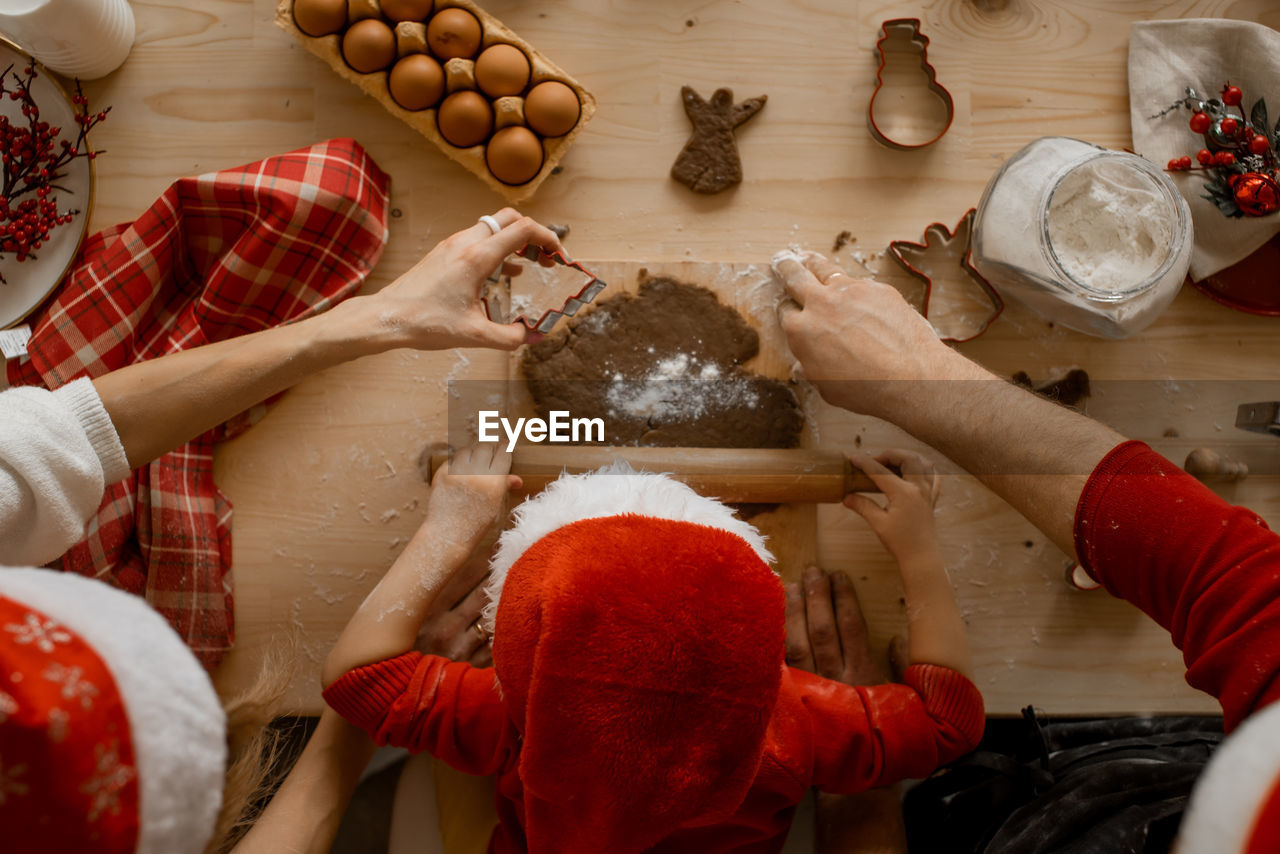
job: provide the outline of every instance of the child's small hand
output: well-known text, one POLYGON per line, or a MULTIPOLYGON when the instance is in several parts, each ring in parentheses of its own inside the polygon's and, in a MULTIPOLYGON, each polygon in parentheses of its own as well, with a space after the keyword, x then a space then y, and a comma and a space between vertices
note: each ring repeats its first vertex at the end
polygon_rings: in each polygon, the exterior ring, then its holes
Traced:
POLYGON ((449 516, 460 523, 478 522, 486 526, 496 518, 502 509, 504 500, 508 492, 519 488, 522 484, 521 477, 510 474, 512 454, 501 450, 500 443, 471 445, 456 452, 451 460, 438 470, 432 479, 432 485, 428 506, 428 518, 444 519, 449 516))
POLYGON ((933 507, 940 490, 940 480, 931 462, 918 454, 902 450, 886 450, 873 457, 862 454, 851 455, 850 459, 853 465, 867 474, 886 497, 888 502, 883 506, 865 495, 853 493, 845 497, 844 504, 864 518, 889 552, 901 563, 906 557, 926 550, 937 551, 933 516, 933 507), (889 464, 899 469, 901 477, 888 469, 889 464))

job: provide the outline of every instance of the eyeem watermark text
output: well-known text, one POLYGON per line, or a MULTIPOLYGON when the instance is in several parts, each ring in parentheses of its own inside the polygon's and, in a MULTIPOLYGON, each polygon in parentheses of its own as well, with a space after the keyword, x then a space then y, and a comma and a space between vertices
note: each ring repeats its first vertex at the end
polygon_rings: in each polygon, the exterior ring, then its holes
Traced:
POLYGON ((522 434, 526 441, 533 443, 551 442, 555 443, 604 442, 604 422, 602 418, 572 418, 568 410, 551 410, 549 419, 535 418, 517 418, 514 423, 502 416, 498 410, 479 410, 478 415, 478 441, 482 443, 500 443, 499 427, 507 439, 507 452, 513 451, 522 434))

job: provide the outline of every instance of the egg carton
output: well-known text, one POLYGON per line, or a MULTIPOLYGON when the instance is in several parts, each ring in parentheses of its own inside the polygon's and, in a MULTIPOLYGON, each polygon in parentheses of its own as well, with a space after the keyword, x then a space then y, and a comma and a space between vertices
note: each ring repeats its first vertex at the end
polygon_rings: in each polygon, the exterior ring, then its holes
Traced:
MULTIPOLYGON (((298 39, 306 49, 329 64, 338 75, 359 87, 391 113, 432 142, 450 158, 460 164, 513 205, 530 198, 555 168, 596 111, 596 100, 590 92, 492 15, 470 0, 451 0, 436 5, 435 13, 447 8, 461 8, 475 15, 482 25, 483 34, 480 51, 494 44, 505 43, 516 46, 529 57, 531 68, 530 88, 538 83, 553 80, 566 84, 577 94, 582 109, 577 124, 564 137, 542 138, 544 160, 541 170, 529 181, 520 185, 506 185, 493 176, 485 161, 485 143, 465 148, 454 147, 444 139, 437 128, 435 108, 418 111, 407 111, 393 100, 388 89, 388 70, 366 73, 357 72, 346 63, 341 52, 341 33, 314 38, 298 29, 292 14, 293 0, 280 0, 276 8, 275 24, 298 39)), ((446 95, 464 89, 476 89, 473 59, 452 59, 443 64, 446 80, 446 95)), ((505 126, 524 123, 522 96, 507 96, 494 100, 494 132, 505 126)), ((403 23, 396 27, 397 59, 415 51, 415 25, 403 23)))

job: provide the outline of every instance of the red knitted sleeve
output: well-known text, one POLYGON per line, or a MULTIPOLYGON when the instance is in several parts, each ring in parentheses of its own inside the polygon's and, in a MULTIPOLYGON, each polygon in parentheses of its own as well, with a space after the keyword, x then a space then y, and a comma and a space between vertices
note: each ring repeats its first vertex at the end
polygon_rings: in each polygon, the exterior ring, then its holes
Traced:
POLYGON ((920 664, 907 668, 903 683, 860 687, 849 686, 800 671, 790 671, 812 721, 814 752, 814 786, 831 793, 850 793, 886 785, 905 779, 926 777, 937 768, 973 750, 981 739, 985 724, 983 698, 974 684, 961 674, 944 667, 920 664))
POLYGON ((370 733, 378 744, 405 747, 414 752, 428 752, 461 772, 488 776, 502 771, 515 746, 515 731, 505 712, 491 668, 483 669, 414 651, 347 672, 323 692, 324 700, 345 719, 370 733))
POLYGON ((1141 442, 1126 442, 1113 449, 1098 465, 1086 485, 1077 508, 1074 533, 1076 551, 1084 567, 1114 595, 1129 600, 1170 631, 1174 642, 1183 653, 1189 684, 1220 699, 1228 730, 1253 711, 1280 696, 1280 540, 1255 513, 1229 504, 1141 442))

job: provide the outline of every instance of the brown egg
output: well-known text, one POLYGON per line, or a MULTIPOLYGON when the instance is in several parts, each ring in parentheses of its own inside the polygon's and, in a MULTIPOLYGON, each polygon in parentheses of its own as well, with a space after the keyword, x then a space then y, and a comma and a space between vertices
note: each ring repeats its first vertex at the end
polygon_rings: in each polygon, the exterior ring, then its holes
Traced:
POLYGON ((566 84, 556 81, 546 81, 534 86, 527 96, 524 107, 526 122, 532 130, 543 136, 556 137, 566 134, 577 124, 581 109, 577 94, 566 84))
POLYGON ((311 36, 318 37, 341 31, 347 24, 347 0, 295 0, 293 7, 294 20, 299 29, 311 36))
POLYGON ((358 72, 369 73, 382 70, 391 65, 395 58, 396 48, 394 32, 386 23, 376 19, 365 19, 357 22, 347 29, 342 41, 342 53, 348 64, 358 72))
POLYGON ((493 121, 493 111, 488 101, 475 90, 462 90, 454 93, 445 98, 438 111, 437 122, 440 133, 451 145, 462 148, 476 145, 487 139, 492 129, 493 121))
POLYGON ((381 0, 380 4, 383 14, 390 20, 394 22, 409 21, 422 21, 427 19, 431 14, 433 7, 433 0, 381 0))
POLYGON ((537 175, 543 164, 543 149, 540 139, 532 132, 523 126, 510 126, 497 131, 490 140, 486 149, 486 162, 492 174, 501 182, 512 185, 524 184, 537 175))
POLYGON ((427 39, 430 50, 443 62, 454 57, 469 58, 475 55, 480 45, 482 33, 480 22, 468 11, 458 8, 447 8, 436 13, 428 22, 427 39))
POLYGON ((482 52, 476 60, 475 67, 475 78, 480 89, 491 97, 517 95, 523 92, 529 81, 531 70, 528 58, 520 49, 508 44, 494 44, 482 52))
POLYGON ((424 54, 411 54, 398 61, 389 74, 388 87, 393 99, 401 106, 408 110, 417 111, 431 107, 438 103, 443 95, 445 80, 442 68, 433 58, 424 54))

